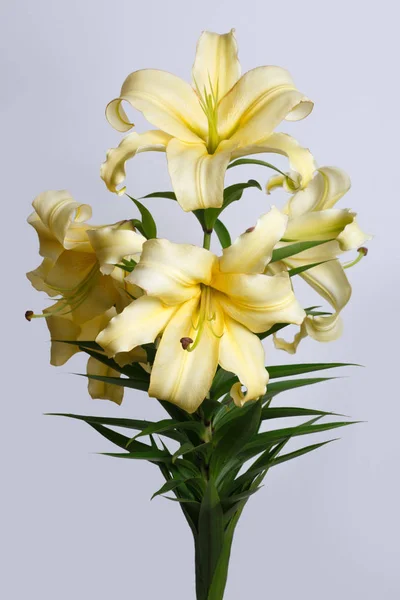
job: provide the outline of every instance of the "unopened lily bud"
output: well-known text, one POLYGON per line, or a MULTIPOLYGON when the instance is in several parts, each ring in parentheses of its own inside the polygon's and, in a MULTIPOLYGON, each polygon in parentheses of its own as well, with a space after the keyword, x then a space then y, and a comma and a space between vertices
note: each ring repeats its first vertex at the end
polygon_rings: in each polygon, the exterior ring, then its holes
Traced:
POLYGON ((184 350, 187 350, 189 346, 193 343, 193 339, 189 337, 182 337, 180 340, 181 345, 184 350))

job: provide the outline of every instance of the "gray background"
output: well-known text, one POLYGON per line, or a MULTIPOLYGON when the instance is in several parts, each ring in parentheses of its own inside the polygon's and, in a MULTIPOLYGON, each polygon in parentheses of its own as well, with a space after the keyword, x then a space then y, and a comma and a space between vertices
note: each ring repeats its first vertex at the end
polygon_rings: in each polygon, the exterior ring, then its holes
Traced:
MULTIPOLYGON (((41 415, 46 412, 64 411, 161 419, 162 409, 139 392, 128 394, 122 408, 88 398, 84 380, 69 373, 85 369, 84 356, 75 357, 64 369, 48 366, 48 331, 43 321, 25 322, 25 309, 40 310, 46 302, 23 277, 38 264, 36 235, 25 223, 33 196, 46 189, 68 188, 79 201, 93 204, 95 222, 112 222, 134 214, 130 201, 108 194, 97 172, 107 149, 121 138, 104 120, 104 105, 117 94, 126 75, 137 68, 154 67, 169 70, 188 80, 198 34, 205 28, 223 33, 236 26, 243 71, 262 64, 277 64, 289 68, 299 88, 317 103, 309 119, 283 127, 313 151, 320 165, 338 165, 350 173, 354 187, 341 204, 359 211, 361 225, 376 236, 367 259, 349 273, 355 291, 344 316, 346 332, 339 342, 322 345, 307 339, 294 359, 267 346, 269 364, 291 361, 344 361, 361 363, 368 368, 347 370, 349 377, 287 394, 280 402, 338 411, 367 422, 341 432, 342 441, 272 471, 263 490, 249 502, 237 531, 226 599, 261 598, 324 600, 353 598, 395 600, 400 592, 398 539, 400 534, 398 359, 399 255, 399 143, 398 6, 394 1, 364 2, 306 0, 281 2, 222 0, 184 1, 2 1, 1 6, 1 70, 2 262, 2 433, 0 437, 2 468, 1 516, 2 574, 0 592, 6 600, 131 597, 149 599, 163 597, 184 600, 194 597, 191 535, 176 504, 148 497, 162 484, 158 470, 147 463, 113 460, 96 454, 112 447, 84 424, 41 415)), ((143 154, 128 166, 128 190, 136 196, 170 187, 163 154, 143 154)), ((196 220, 169 201, 154 200, 148 203, 158 220, 160 233, 176 241, 201 243, 196 220)), ((255 189, 227 212, 226 221, 236 235, 268 209, 269 199, 255 189)), ((256 178, 265 183, 268 172, 260 166, 229 173, 228 181, 256 178)), ((316 297, 302 289, 305 304, 316 297)), ((139 132, 145 128, 142 118, 135 117, 139 132)), ((277 193, 272 200, 281 206, 284 196, 277 193)))

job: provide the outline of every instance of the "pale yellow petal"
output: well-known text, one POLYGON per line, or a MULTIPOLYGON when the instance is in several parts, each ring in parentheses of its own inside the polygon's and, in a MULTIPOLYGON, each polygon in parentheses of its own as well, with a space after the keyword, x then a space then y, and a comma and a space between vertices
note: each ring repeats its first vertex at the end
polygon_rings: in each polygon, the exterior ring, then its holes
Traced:
POLYGON ((247 391, 243 393, 237 384, 231 391, 234 400, 237 405, 242 406, 246 402, 250 400, 254 400, 266 393, 266 386, 269 377, 264 365, 265 358, 262 344, 259 338, 239 323, 225 315, 225 322, 224 333, 220 341, 219 352, 219 363, 226 370, 234 373, 238 376, 241 385, 245 386, 247 391))
POLYGON ((353 222, 347 225, 337 238, 337 242, 338 242, 342 251, 346 251, 359 248, 361 246, 367 241, 371 240, 372 236, 362 231, 359 226, 355 217, 353 222))
POLYGON ((193 245, 185 244, 176 244, 164 239, 152 239, 144 243, 140 261, 131 274, 127 277, 127 281, 136 285, 145 290, 149 296, 156 296, 169 305, 175 305, 199 295, 200 289, 199 284, 203 283, 207 285, 211 282, 213 268, 217 260, 211 252, 193 245))
POLYGON ((197 333, 192 326, 195 320, 195 312, 198 305, 198 299, 192 299, 182 305, 170 321, 163 334, 157 352, 150 379, 149 395, 176 404, 190 413, 194 412, 203 401, 210 389, 218 364, 218 352, 220 340, 208 327, 204 328, 199 343, 193 352, 184 350, 180 341, 183 337, 195 338, 197 333))
POLYGON ((273 250, 276 244, 284 235, 287 223, 287 217, 273 206, 270 211, 259 218, 254 228, 251 228, 243 234, 229 247, 223 250, 223 255, 219 260, 219 266, 221 271, 227 273, 262 273, 271 258, 273 250))
MULTIPOLYGON (((64 248, 69 249, 74 248, 83 243, 87 243, 84 232, 85 228, 77 227, 73 235, 69 235, 69 231, 72 225, 78 225, 83 223, 91 217, 92 211, 90 205, 77 203, 65 189, 58 191, 48 191, 44 192, 35 198, 32 204, 37 214, 44 226, 48 229, 50 233, 64 248), (76 236, 78 230, 81 235, 76 236)), ((29 221, 34 226, 33 222, 29 221)))
POLYGON ((207 94, 216 94, 218 98, 222 98, 232 87, 240 77, 241 73, 241 69, 238 57, 238 50, 233 28, 229 33, 221 34, 205 31, 201 35, 197 45, 196 56, 192 71, 192 74, 195 87, 203 94, 205 89, 207 94))
POLYGON ((305 317, 305 313, 295 297, 288 274, 283 272, 273 276, 258 274, 249 275, 233 274, 220 274, 213 282, 213 286, 219 290, 218 300, 223 310, 231 317, 255 333, 265 332, 276 323, 288 323, 301 324, 305 317))
MULTIPOLYGON (((309 149, 301 146, 298 141, 289 135, 282 133, 272 133, 267 139, 251 146, 241 147, 233 152, 232 159, 259 153, 273 153, 285 156, 289 159, 290 169, 298 176, 293 176, 297 181, 298 187, 305 187, 312 180, 316 165, 314 158, 309 149)), ((269 192, 273 188, 269 185, 269 192)), ((283 177, 278 175, 277 177, 283 177)))
POLYGON ((289 219, 285 235, 285 240, 302 241, 319 241, 336 239, 350 223, 354 222, 355 214, 347 209, 328 209, 319 211, 312 211, 295 218, 289 219))
POLYGON ((276 333, 273 334, 273 338, 274 344, 277 349, 283 350, 290 354, 295 354, 300 343, 303 339, 307 337, 307 332, 305 324, 308 318, 307 316, 305 320, 301 325, 299 331, 295 335, 292 342, 290 342, 281 337, 278 337, 276 333))
POLYGON ((99 335, 96 339, 97 343, 103 347, 108 356, 113 356, 122 352, 128 352, 140 345, 153 342, 158 335, 165 327, 174 313, 177 311, 176 307, 170 307, 163 304, 158 298, 143 296, 134 301, 119 314, 112 319, 109 324, 99 335))
POLYGON ((147 363, 147 353, 142 347, 138 346, 138 347, 132 349, 131 351, 118 353, 114 358, 115 362, 121 367, 125 367, 126 365, 130 365, 137 362, 142 363, 147 363))
POLYGON ((288 202, 284 210, 291 218, 299 217, 311 211, 320 211, 332 208, 341 197, 350 189, 351 183, 347 174, 342 170, 332 167, 323 167, 316 172, 314 178, 310 181, 305 189, 296 193, 288 202))
MULTIPOLYGON (((65 340, 74 341, 78 339, 81 329, 77 324, 73 322, 71 314, 60 316, 56 314, 46 317, 46 321, 50 334, 51 341, 50 358, 50 363, 54 366, 61 366, 67 362, 75 353, 79 352, 78 346, 67 344, 56 340, 65 340)), ((56 312, 61 303, 56 304, 42 312, 51 315, 51 311, 56 312)))
POLYGON ((313 105, 306 97, 297 90, 289 73, 280 67, 268 66, 256 68, 244 74, 226 96, 220 101, 218 113, 218 131, 222 139, 231 139, 236 142, 242 147, 250 146, 266 139, 284 119, 295 120, 304 118, 311 112, 313 105))
POLYGON ((26 274, 33 287, 37 290, 46 292, 48 296, 52 297, 58 295, 58 292, 47 285, 45 281, 50 271, 54 265, 54 261, 48 258, 44 258, 42 262, 38 268, 26 274))
POLYGON ((110 123, 117 129, 121 131, 127 131, 132 126, 129 122, 125 113, 122 109, 121 102, 125 100, 142 113, 151 124, 165 132, 186 142, 197 142, 201 139, 205 139, 208 130, 207 121, 195 92, 190 85, 178 77, 162 70, 145 69, 137 71, 129 75, 122 86, 120 97, 109 104, 106 111, 106 115, 110 123))
POLYGON ((103 274, 112 274, 116 264, 120 263, 123 258, 130 257, 137 262, 140 258, 141 251, 146 238, 136 231, 130 221, 107 226, 88 231, 88 236, 91 244, 96 254, 97 259, 100 265, 100 269, 103 274))
POLYGON ((86 279, 96 266, 96 258, 94 254, 83 252, 84 253, 65 250, 58 258, 51 269, 48 273, 45 282, 48 286, 62 294, 68 295, 73 293, 82 283, 86 279))
POLYGON ((132 158, 139 153, 153 151, 165 152, 168 142, 172 137, 162 131, 155 130, 139 134, 134 132, 125 137, 121 142, 117 148, 110 149, 107 153, 105 162, 101 165, 100 175, 107 187, 110 191, 121 195, 126 191, 126 185, 119 189, 116 188, 124 181, 126 175, 125 168, 126 161, 132 158))
MULTIPOLYGON (((112 401, 119 405, 122 403, 124 392, 124 387, 97 380, 89 378, 88 383, 88 392, 92 399, 103 399, 112 401)), ((90 357, 87 364, 87 374, 92 375, 106 377, 120 377, 120 373, 97 360, 92 357, 90 357)))
POLYGON ((305 328, 308 335, 317 341, 324 342, 334 341, 340 337, 342 333, 343 327, 342 321, 340 316, 337 312, 330 316, 308 316, 305 321, 305 328))
POLYGON ((213 207, 217 208, 222 206, 223 198, 225 171, 231 158, 231 144, 221 143, 214 154, 209 154, 204 143, 194 144, 186 143, 174 138, 167 146, 167 156, 169 172, 174 190, 178 201, 183 210, 188 211, 213 207))
POLYGON ((315 291, 328 301, 335 311, 340 311, 346 305, 350 298, 351 294, 351 287, 342 266, 338 260, 332 260, 303 272, 300 275, 315 291))
POLYGON ((64 246, 58 241, 50 230, 45 226, 35 211, 28 217, 27 222, 36 230, 39 241, 39 254, 53 263, 64 250, 64 246))

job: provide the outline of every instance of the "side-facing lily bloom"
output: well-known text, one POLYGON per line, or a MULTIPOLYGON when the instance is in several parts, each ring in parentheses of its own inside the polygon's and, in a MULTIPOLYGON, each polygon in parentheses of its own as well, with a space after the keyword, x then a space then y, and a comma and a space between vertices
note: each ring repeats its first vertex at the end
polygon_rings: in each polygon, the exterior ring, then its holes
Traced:
MULTIPOLYGON (((27 220, 39 234, 40 254, 44 257, 40 267, 26 275, 33 286, 56 300, 55 304, 45 309, 41 315, 34 315, 31 311, 26 312, 28 320, 38 316, 45 317, 52 339, 50 359, 51 364, 58 366, 63 364, 79 350, 78 346, 62 343, 56 340, 80 341, 93 340, 116 313, 115 305, 120 311, 128 304, 137 288, 121 279, 122 270, 114 266, 124 258, 138 258, 145 238, 136 232, 129 221, 103 227, 89 226, 85 221, 91 217, 91 206, 79 204, 73 200, 67 191, 49 191, 41 194, 33 201, 34 212, 27 220)), ((107 397, 117 402, 122 399, 120 391, 115 385, 105 391, 101 389, 101 383, 89 381, 89 391, 93 397, 107 397)), ((146 358, 143 349, 132 355, 132 362, 136 357, 145 362, 146 358)), ((95 359, 89 359, 88 368, 94 369, 95 359)), ((107 368, 99 363, 96 367, 96 372, 107 368)))
POLYGON ((292 169, 301 175, 301 188, 312 178, 315 166, 312 154, 289 135, 273 132, 282 120, 295 121, 305 118, 312 110, 313 103, 297 90, 290 75, 285 69, 274 66, 259 67, 249 71, 242 76, 237 54, 237 46, 233 30, 224 35, 204 31, 198 42, 196 56, 192 72, 193 86, 165 71, 151 69, 139 70, 129 75, 122 86, 120 96, 108 105, 106 115, 111 125, 119 131, 127 131, 133 127, 122 106, 123 100, 141 112, 150 123, 159 129, 139 134, 135 132, 124 138, 118 147, 109 151, 101 169, 101 175, 109 190, 121 194, 125 192, 125 187, 117 188, 125 178, 125 162, 138 153, 151 150, 166 152, 169 171, 178 202, 185 211, 222 206, 225 171, 231 159, 262 152, 280 153, 288 157, 292 169))
POLYGON ((240 382, 232 387, 231 394, 236 404, 242 405, 247 401, 256 399, 265 393, 268 375, 264 365, 264 349, 257 333, 269 330, 276 322, 302 324, 305 313, 295 298, 288 274, 282 273, 272 276, 264 274, 276 242, 282 238, 288 218, 274 207, 270 212, 262 216, 255 227, 242 235, 218 258, 208 250, 190 245, 173 243, 162 239, 145 241, 140 261, 128 278, 146 292, 111 320, 107 328, 100 333, 96 340, 110 356, 153 341, 162 333, 151 374, 149 395, 177 404, 190 413, 196 410, 208 393, 218 364, 228 371, 236 373, 240 382), (241 384, 247 389, 246 394, 242 391, 241 384))
POLYGON ((355 213, 348 209, 338 209, 334 206, 350 188, 350 179, 344 171, 333 167, 323 167, 318 170, 313 179, 304 190, 299 191, 290 198, 283 210, 289 219, 284 238, 286 242, 278 243, 277 248, 296 242, 331 240, 326 243, 319 245, 283 260, 280 264, 274 263, 274 273, 277 268, 295 268, 317 263, 323 263, 299 274, 311 287, 331 305, 334 310, 333 315, 317 316, 307 316, 293 343, 275 337, 277 347, 294 353, 301 339, 308 335, 319 341, 329 341, 337 339, 341 335, 342 325, 339 313, 349 301, 351 294, 351 287, 338 256, 349 250, 357 249, 371 237, 363 232, 358 226, 355 213))

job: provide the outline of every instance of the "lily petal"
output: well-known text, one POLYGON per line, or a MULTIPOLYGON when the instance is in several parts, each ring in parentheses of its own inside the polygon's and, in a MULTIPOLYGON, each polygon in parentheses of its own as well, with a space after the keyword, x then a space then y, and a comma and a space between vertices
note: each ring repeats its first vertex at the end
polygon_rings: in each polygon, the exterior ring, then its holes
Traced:
MULTIPOLYGON (((88 383, 88 392, 92 399, 103 399, 112 401, 119 405, 122 403, 124 392, 124 387, 89 378, 88 383)), ((90 357, 87 364, 87 374, 92 375, 110 377, 120 377, 120 373, 97 360, 92 357, 90 357)))
POLYGON ((205 327, 197 347, 192 353, 183 349, 180 340, 184 337, 190 337, 194 339, 196 332, 193 328, 194 316, 199 300, 192 299, 182 305, 170 321, 163 334, 157 352, 150 379, 149 395, 178 405, 189 413, 193 413, 203 401, 209 391, 217 368, 220 339, 213 334, 208 327, 205 327))
POLYGON ((231 391, 232 396, 236 405, 243 406, 245 402, 256 399, 266 393, 266 387, 269 377, 264 365, 265 358, 263 346, 260 339, 239 323, 225 315, 225 325, 224 334, 220 340, 219 355, 219 363, 224 369, 237 375, 240 381, 239 385, 234 386, 231 391), (243 395, 240 383, 247 388, 247 392, 243 395))
POLYGON ((255 333, 265 332, 277 323, 286 323, 301 324, 305 317, 305 313, 295 297, 288 274, 282 272, 272 276, 259 274, 248 275, 238 274, 221 274, 212 285, 222 293, 216 292, 221 307, 229 316, 255 333))
POLYGON ((296 193, 288 202, 284 210, 291 218, 299 217, 311 211, 320 211, 332 208, 341 197, 350 189, 351 183, 350 179, 346 173, 340 169, 332 167, 324 167, 319 169, 312 180, 310 181, 305 189, 296 193))
POLYGON ((285 240, 307 241, 332 240, 337 238, 349 224, 353 223, 356 214, 346 209, 328 209, 319 211, 311 211, 293 219, 289 219, 285 235, 285 240))
POLYGON ((336 340, 341 336, 343 328, 342 320, 339 314, 337 313, 330 316, 308 316, 304 323, 307 334, 312 338, 320 342, 327 342, 336 340))
POLYGON ((283 119, 298 120, 306 117, 312 111, 313 103, 297 90, 289 73, 283 68, 272 66, 254 68, 244 74, 226 96, 220 102, 218 113, 218 129, 221 139, 230 139, 242 147, 250 146, 266 139, 283 119))
MULTIPOLYGON (((35 198, 32 204, 38 217, 43 225, 47 228, 51 235, 66 249, 74 248, 88 243, 84 233, 85 228, 80 227, 71 235, 71 226, 78 224, 82 224, 90 218, 92 214, 92 210, 90 206, 86 204, 80 204, 73 199, 67 190, 61 190, 59 191, 47 191, 42 193, 35 198)), ((32 214, 27 220, 40 232, 36 225, 37 221, 32 214)), ((43 252, 43 248, 41 248, 41 253, 43 252)), ((48 255, 43 253, 44 256, 48 255)))
POLYGON ((126 280, 144 289, 149 296, 157 296, 164 303, 170 305, 176 305, 199 295, 200 291, 199 283, 203 283, 207 285, 211 282, 212 271, 217 259, 210 251, 188 244, 176 244, 164 239, 151 239, 144 243, 140 261, 132 273, 127 276, 126 280))
POLYGON ((50 271, 54 265, 54 262, 48 258, 44 258, 42 262, 38 268, 26 274, 33 287, 38 291, 44 291, 50 297, 58 295, 58 292, 47 285, 46 285, 45 281, 50 271))
POLYGON ((332 307, 338 312, 348 303, 351 295, 351 287, 343 268, 338 260, 332 260, 303 272, 299 275, 320 295, 329 302, 332 307))
MULTIPOLYGON (((73 341, 78 339, 81 329, 73 320, 71 314, 64 316, 52 315, 47 317, 46 321, 50 334, 51 341, 50 358, 51 365, 56 366, 61 366, 67 362, 75 353, 79 352, 79 347, 71 344, 67 344, 55 340, 66 340, 73 341)), ((42 313, 47 314, 57 309, 58 302, 49 309, 45 309, 42 313)))
POLYGON ((197 45, 196 56, 192 71, 193 80, 196 87, 202 95, 205 89, 207 94, 216 94, 220 99, 224 96, 240 78, 241 73, 241 69, 238 57, 238 50, 233 28, 230 32, 222 35, 216 33, 205 31, 201 34, 197 45))
POLYGON ((273 250, 276 244, 284 235, 287 223, 287 217, 276 208, 272 207, 270 211, 259 218, 254 228, 244 233, 229 247, 223 250, 223 255, 219 260, 219 267, 222 272, 227 273, 262 273, 269 262, 271 258, 273 250))
POLYGON ((163 304, 158 298, 143 296, 133 302, 122 311, 122 313, 114 317, 109 324, 96 338, 96 342, 103 347, 108 356, 113 356, 121 352, 128 352, 140 345, 147 343, 153 342, 158 335, 165 327, 177 309, 163 304))
POLYGON ((233 152, 232 159, 254 154, 263 153, 276 153, 288 157, 291 170, 300 175, 299 187, 305 187, 312 179, 316 168, 316 164, 314 158, 309 149, 302 147, 297 140, 285 133, 272 133, 267 139, 251 146, 241 147, 233 152))
POLYGON ((101 227, 87 232, 91 244, 95 252, 100 265, 100 269, 103 274, 111 274, 115 268, 115 264, 120 263, 123 257, 131 257, 138 262, 142 248, 146 238, 136 231, 130 221, 115 224, 115 225, 101 227))
POLYGON ((121 142, 117 148, 113 148, 108 151, 106 156, 106 160, 101 166, 100 175, 107 187, 110 191, 121 195, 126 191, 126 185, 118 190, 117 186, 121 184, 124 180, 126 175, 125 168, 125 162, 137 154, 142 152, 153 151, 165 152, 167 144, 172 137, 168 134, 158 130, 152 130, 141 134, 134 132, 125 137, 121 142))
POLYGON ((106 116, 112 126, 121 131, 127 131, 131 126, 121 105, 123 100, 129 102, 133 107, 142 112, 146 119, 155 126, 165 132, 184 141, 191 142, 197 142, 201 139, 205 139, 208 129, 206 117, 202 110, 195 92, 190 85, 175 75, 162 70, 144 69, 135 72, 129 75, 122 86, 120 97, 109 104, 106 110, 106 116))
POLYGON ((125 367, 126 365, 130 365, 137 362, 146 364, 148 362, 147 357, 147 353, 141 346, 134 348, 131 351, 118 353, 114 358, 115 362, 121 367, 125 367))
POLYGON ((226 169, 231 159, 232 144, 225 142, 220 143, 214 154, 209 154, 204 143, 194 144, 186 143, 177 139, 173 139, 168 143, 167 151, 168 168, 174 190, 179 203, 185 212, 212 207, 218 208, 222 206, 223 202, 224 181, 226 169))
POLYGON ((368 241, 372 239, 371 235, 367 234, 361 230, 355 218, 354 218, 353 222, 347 225, 337 238, 337 242, 338 242, 342 251, 346 251, 358 248, 368 241))

